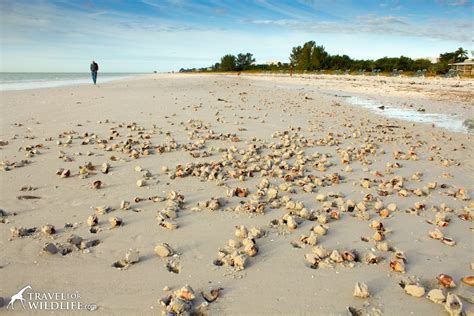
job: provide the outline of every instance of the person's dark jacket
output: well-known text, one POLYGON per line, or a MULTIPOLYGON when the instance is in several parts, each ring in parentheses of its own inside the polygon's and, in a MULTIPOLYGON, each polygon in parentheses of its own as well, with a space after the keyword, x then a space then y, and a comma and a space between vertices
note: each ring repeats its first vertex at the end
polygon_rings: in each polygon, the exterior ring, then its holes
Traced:
POLYGON ((91 63, 90 68, 91 72, 96 72, 100 69, 99 68, 98 64, 94 62, 95 63, 91 63))

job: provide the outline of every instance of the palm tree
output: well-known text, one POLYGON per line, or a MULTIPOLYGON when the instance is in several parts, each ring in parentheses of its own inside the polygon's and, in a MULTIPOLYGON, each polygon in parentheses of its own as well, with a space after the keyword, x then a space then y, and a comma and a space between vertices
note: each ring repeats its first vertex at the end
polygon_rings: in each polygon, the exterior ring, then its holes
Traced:
POLYGON ((455 52, 455 62, 462 62, 467 59, 468 59, 468 51, 460 47, 455 52))

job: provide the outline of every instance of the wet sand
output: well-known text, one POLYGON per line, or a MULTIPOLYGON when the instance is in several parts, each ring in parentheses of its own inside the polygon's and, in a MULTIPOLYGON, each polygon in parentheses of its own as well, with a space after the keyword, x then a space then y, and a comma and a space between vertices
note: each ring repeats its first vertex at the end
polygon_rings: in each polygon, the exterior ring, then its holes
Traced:
MULTIPOLYGON (((20 91, 1 92, 2 113, 0 137, 2 141, 1 206, 5 213, 0 224, 0 290, 5 302, 27 284, 39 292, 80 292, 82 302, 96 304, 101 314, 155 314, 165 309, 158 300, 188 283, 196 293, 191 308, 219 315, 321 314, 346 315, 350 306, 372 315, 446 315, 445 304, 437 304, 424 297, 410 297, 398 283, 402 281, 415 283, 427 291, 442 287, 435 278, 443 273, 452 277, 457 286, 443 291, 460 295, 465 313, 473 309, 460 278, 474 274, 471 268, 474 261, 472 231, 473 135, 423 123, 389 118, 376 111, 347 102, 343 96, 359 96, 390 107, 424 108, 425 112, 471 117, 473 104, 472 81, 430 81, 416 86, 398 78, 375 79, 336 77, 314 79, 260 76, 194 75, 169 74, 103 84, 20 91), (252 257, 234 232, 237 225, 259 229, 263 235, 253 239, 259 252, 252 257), (139 250, 139 261, 119 270, 111 265, 124 258, 129 249, 139 250), (369 298, 352 297, 356 281, 368 284, 369 298), (205 306, 201 291, 222 288, 217 300, 205 306), (162 258, 153 250, 160 243, 168 243, 176 255, 162 258), (100 242, 96 245, 75 246, 67 242, 71 235, 100 242), (41 254, 44 244, 51 243, 68 253, 41 254), (12 227, 38 228, 36 232, 20 238, 12 227), (434 239, 428 235, 437 229, 456 243, 434 239), (391 260, 405 265, 405 273, 390 270, 391 260), (52 236, 38 231, 46 224, 54 225, 56 231, 52 236), (120 218, 124 225, 110 229, 110 217, 120 218), (88 227, 88 217, 96 213, 99 224, 88 227), (327 225, 327 234, 318 236, 317 225, 327 225), (238 254, 247 259, 243 267, 234 262, 238 254), (322 247, 334 256, 315 256, 322 247), (367 255, 375 255, 377 264, 367 264, 367 255), (60 168, 71 170, 62 177, 56 174, 60 168), (111 165, 107 173, 100 171, 103 163, 111 165), (120 209, 123 200, 130 202, 130 208, 120 209), (98 206, 109 206, 109 212, 97 211, 98 206), (39 199, 17 199, 25 194, 39 199), (389 250, 379 250, 384 239, 389 250), (175 229, 163 228, 169 223, 179 226, 175 229), (95 181, 101 181, 101 188, 92 188, 95 181), (340 263, 336 253, 347 255, 340 263)), ((38 311, 23 310, 18 302, 14 310, 31 315, 38 311)))

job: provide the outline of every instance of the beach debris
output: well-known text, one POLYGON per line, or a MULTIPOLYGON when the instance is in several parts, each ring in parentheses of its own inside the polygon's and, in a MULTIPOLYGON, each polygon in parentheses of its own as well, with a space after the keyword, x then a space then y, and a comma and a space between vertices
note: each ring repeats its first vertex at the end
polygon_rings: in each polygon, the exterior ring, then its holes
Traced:
POLYGON ((103 215, 108 213, 112 211, 113 209, 111 207, 107 206, 103 205, 105 206, 98 206, 93 209, 95 209, 95 213, 99 215, 103 215))
POLYGON ((463 306, 462 302, 457 295, 452 293, 448 293, 446 299, 445 305, 444 306, 446 311, 447 311, 450 316, 458 316, 462 314, 463 306))
POLYGON ((427 298, 433 302, 439 304, 443 304, 445 301, 446 300, 445 295, 441 289, 433 289, 429 291, 427 295, 427 298))
POLYGON ((417 283, 412 281, 401 281, 399 284, 405 291, 407 294, 416 297, 420 297, 424 296, 425 292, 425 289, 417 283))
POLYGON ((92 188, 97 190, 101 188, 103 184, 102 181, 98 180, 94 181, 92 184, 92 188))
POLYGON ((98 219, 97 215, 93 214, 94 215, 90 215, 87 220, 87 224, 90 228, 91 227, 98 225, 98 219))
POLYGON ((154 251, 158 256, 163 257, 168 257, 173 255, 174 254, 174 250, 166 243, 162 243, 155 246, 154 251))
POLYGON ((69 169, 65 169, 61 168, 56 171, 56 175, 60 176, 62 178, 67 178, 69 177, 71 173, 69 169))
POLYGON ((115 228, 123 225, 123 220, 121 218, 117 217, 110 217, 109 220, 111 230, 113 228, 115 228))
POLYGON ((354 289, 353 296, 356 297, 363 298, 367 298, 370 296, 369 292, 368 287, 365 283, 361 282, 357 282, 354 289))
POLYGON ((40 199, 42 198, 38 196, 26 195, 21 195, 16 197, 19 200, 27 200, 40 199))
POLYGON ((240 226, 236 226, 235 235, 238 238, 243 239, 247 238, 249 233, 246 227, 242 225, 238 225, 240 226))
POLYGON ((159 302, 162 307, 167 314, 174 315, 181 315, 190 314, 193 306, 192 303, 195 298, 194 290, 188 285, 185 286, 175 291, 172 295, 168 295, 160 299, 159 302))
POLYGON ((104 174, 108 174, 110 170, 111 167, 109 163, 105 162, 101 165, 101 172, 104 174))
POLYGON ((433 230, 435 231, 431 231, 430 230, 429 235, 430 238, 440 240, 444 238, 444 234, 438 229, 433 230))
POLYGON ((120 260, 113 263, 112 266, 119 269, 127 269, 132 265, 138 262, 139 262, 139 251, 135 249, 130 249, 125 253, 125 258, 120 260))
POLYGON ((452 277, 448 275, 444 274, 440 274, 435 278, 437 279, 439 284, 446 288, 453 288, 456 286, 454 282, 452 277))
POLYGON ((391 260, 389 264, 390 270, 396 272, 405 273, 405 265, 404 261, 396 258, 395 258, 391 260))
POLYGON ((47 224, 41 227, 41 231, 43 234, 48 236, 56 233, 55 227, 53 225, 47 224))
POLYGON ((462 278, 461 277, 461 282, 466 285, 469 286, 473 287, 474 285, 474 276, 466 276, 462 278))
POLYGON ((363 316, 365 315, 362 309, 350 306, 348 306, 347 309, 350 315, 353 316, 363 316))
POLYGON ((158 221, 159 221, 159 225, 164 228, 169 230, 173 230, 178 228, 178 223, 172 220, 164 219, 160 217, 157 217, 158 221))
POLYGON ((122 199, 120 206, 121 209, 124 210, 128 210, 130 209, 131 203, 129 201, 123 200, 122 199))
POLYGON ((10 231, 11 237, 23 237, 28 236, 36 232, 37 228, 35 227, 30 228, 18 227, 18 228, 14 226, 10 228, 10 231))
POLYGON ((181 267, 178 261, 174 260, 168 260, 165 265, 166 268, 168 272, 173 272, 171 273, 179 274, 181 269, 181 267))
POLYGON ((128 250, 125 256, 125 259, 128 263, 133 264, 138 262, 139 260, 139 251, 138 251, 135 249, 129 249, 129 252, 128 250))
POLYGON ((312 228, 312 231, 318 235, 322 236, 326 234, 329 228, 329 227, 323 224, 319 224, 321 225, 317 225, 312 228))
POLYGON ((212 289, 201 291, 201 294, 203 298, 204 298, 206 302, 211 303, 215 301, 219 296, 220 295, 220 291, 224 289, 220 288, 210 288, 212 289))

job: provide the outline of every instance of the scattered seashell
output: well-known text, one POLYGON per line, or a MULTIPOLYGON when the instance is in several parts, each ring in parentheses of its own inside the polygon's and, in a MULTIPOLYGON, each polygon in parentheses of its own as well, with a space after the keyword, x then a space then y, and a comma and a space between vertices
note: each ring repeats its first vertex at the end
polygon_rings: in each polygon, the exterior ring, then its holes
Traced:
POLYGON ((375 245, 377 250, 387 252, 385 251, 389 251, 389 247, 388 242, 384 241, 380 241, 382 242, 376 242, 376 244, 375 245))
POLYGON ((97 180, 92 183, 92 188, 95 189, 99 189, 101 188, 103 183, 101 182, 103 181, 97 180))
POLYGON ((425 290, 423 287, 416 284, 407 284, 404 286, 402 286, 407 294, 408 294, 415 297, 420 297, 424 296, 425 292, 425 290))
POLYGON ((191 301, 195 299, 195 294, 193 288, 188 285, 186 285, 181 288, 175 291, 174 294, 175 296, 179 298, 187 301, 191 301))
POLYGON ((94 215, 89 216, 87 220, 87 224, 90 228, 91 227, 98 225, 98 219, 97 215, 93 214, 94 215))
POLYGON ((353 307, 352 306, 348 306, 347 309, 349 313, 349 315, 354 316, 363 316, 365 315, 362 309, 353 307))
POLYGON ((246 239, 249 233, 246 227, 242 225, 238 226, 236 226, 235 235, 237 238, 246 239))
POLYGON ((397 205, 394 203, 392 203, 388 205, 387 208, 390 212, 395 212, 397 209, 397 205))
POLYGON ((380 257, 377 256, 371 252, 365 256, 365 260, 367 264, 376 264, 380 261, 380 257))
POLYGON ((461 282, 466 285, 471 286, 471 287, 474 286, 474 276, 468 276, 461 278, 461 282))
POLYGON ((324 258, 328 257, 330 253, 329 252, 328 250, 321 246, 317 246, 313 248, 313 252, 320 258, 324 258))
POLYGON ((146 181, 142 179, 138 179, 140 180, 137 180, 136 184, 138 187, 142 187, 146 185, 146 181))
POLYGON ((201 294, 203 298, 204 298, 206 302, 211 303, 215 301, 219 296, 220 292, 223 289, 221 288, 213 288, 207 291, 202 291, 201 294))
POLYGON ((429 231, 429 233, 428 233, 430 238, 440 240, 444 238, 444 234, 439 230, 437 229, 433 231, 429 231))
POLYGON ((174 254, 174 250, 166 243, 161 243, 163 244, 158 244, 154 249, 154 251, 158 256, 163 257, 168 257, 173 255, 174 254))
POLYGON ((433 289, 428 292, 427 297, 430 300, 438 304, 442 304, 446 301, 445 296, 442 290, 440 289, 433 289))
POLYGON ((441 242, 445 244, 450 246, 454 246, 456 243, 452 238, 444 237, 441 240, 441 242))
POLYGON ((246 255, 242 255, 236 255, 232 256, 233 266, 239 269, 244 269, 247 261, 247 259, 246 255))
POLYGON ((111 265, 114 267, 120 269, 124 269, 128 268, 129 264, 126 260, 120 260, 115 262, 111 265))
POLYGON ((312 229, 312 231, 319 235, 326 235, 326 234, 328 230, 328 226, 322 224, 320 225, 314 226, 312 229))
POLYGON ((244 251, 249 257, 253 257, 257 255, 258 253, 258 247, 254 244, 249 244, 244 247, 244 251))
POLYGON ((438 283, 444 287, 448 288, 452 288, 456 286, 454 282, 452 277, 448 275, 444 274, 441 274, 437 276, 438 283))
POLYGON ((269 188, 267 191, 267 196, 269 200, 273 200, 277 198, 278 198, 278 192, 277 190, 273 188, 269 188))
POLYGON ((228 242, 228 246, 231 248, 237 249, 241 247, 242 245, 243 244, 239 241, 232 239, 231 238, 228 242))
POLYGON ((344 260, 339 251, 335 250, 333 250, 330 255, 329 257, 333 262, 338 263, 342 263, 344 260))
POLYGON ((120 207, 122 210, 126 210, 130 209, 130 202, 125 200, 122 200, 120 206, 120 207))
POLYGON ((189 312, 192 308, 192 304, 189 301, 175 297, 171 299, 169 304, 166 309, 169 313, 166 314, 177 315, 184 315, 189 312))
POLYGON ((41 232, 46 235, 51 235, 56 233, 55 227, 52 225, 48 224, 41 227, 41 232))
POLYGON ((130 264, 133 264, 138 262, 139 260, 139 251, 138 251, 135 249, 130 249, 128 250, 125 256, 125 261, 130 264))
POLYGON ((311 268, 315 269, 317 268, 320 261, 320 260, 319 256, 313 253, 307 253, 309 254, 305 254, 305 260, 309 263, 311 268))
POLYGON ((367 298, 370 296, 369 292, 368 287, 365 283, 361 282, 362 283, 357 282, 354 289, 353 296, 356 297, 363 298, 367 298))
POLYGON ((68 178, 70 175, 70 170, 68 169, 61 169, 59 170, 58 170, 56 174, 57 174, 62 178, 68 178))
POLYGON ((108 173, 110 169, 110 164, 109 164, 106 162, 104 162, 101 166, 101 172, 105 174, 109 174, 108 173))
POLYGON ((452 293, 448 293, 446 299, 445 305, 444 305, 446 310, 449 314, 451 316, 456 316, 461 315, 463 309, 463 305, 461 300, 460 300, 458 296, 452 293))
POLYGON ((405 271, 405 265, 403 261, 398 259, 392 259, 389 264, 389 266, 391 271, 404 273, 405 271))
POLYGON ((102 215, 108 213, 113 210, 110 207, 106 206, 98 206, 94 208, 96 209, 95 210, 96 214, 102 215))
POLYGON ((109 217, 109 221, 111 228, 113 228, 118 227, 123 225, 123 220, 121 218, 115 217, 111 217, 110 219, 109 217))
POLYGON ((161 219, 160 224, 160 226, 166 229, 173 230, 178 228, 178 224, 174 221, 170 220, 165 220, 161 219))
POLYGON ((382 241, 384 238, 384 233, 381 231, 376 231, 374 234, 373 239, 376 241, 382 241))
POLYGON ((322 194, 318 194, 316 197, 316 200, 320 202, 322 202, 326 201, 326 195, 322 194))

